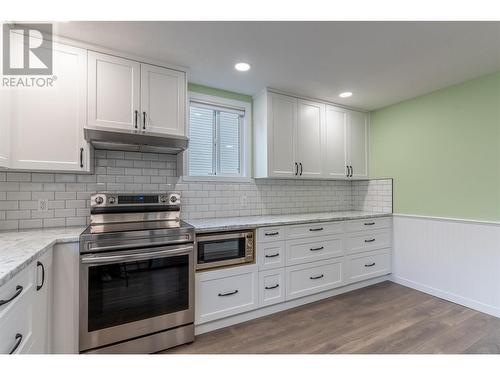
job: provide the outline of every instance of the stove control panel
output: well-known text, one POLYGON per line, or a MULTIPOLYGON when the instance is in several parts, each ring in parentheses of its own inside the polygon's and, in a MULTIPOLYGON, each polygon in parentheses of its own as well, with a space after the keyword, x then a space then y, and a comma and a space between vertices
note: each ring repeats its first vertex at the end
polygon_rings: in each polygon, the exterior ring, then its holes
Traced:
POLYGON ((159 194, 154 194, 148 193, 140 194, 118 193, 98 193, 91 196, 91 207, 108 207, 121 205, 134 206, 168 205, 170 206, 174 205, 178 207, 181 203, 181 197, 180 193, 170 192, 171 193, 159 194))

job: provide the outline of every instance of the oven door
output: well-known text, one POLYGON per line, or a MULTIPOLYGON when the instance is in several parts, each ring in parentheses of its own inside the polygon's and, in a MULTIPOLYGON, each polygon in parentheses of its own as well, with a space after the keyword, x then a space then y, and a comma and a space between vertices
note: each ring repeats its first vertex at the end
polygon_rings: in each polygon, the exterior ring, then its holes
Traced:
POLYGON ((134 338, 194 322, 194 273, 193 244, 147 248, 138 250, 118 251, 110 253, 88 254, 80 256, 80 351, 86 350, 134 338))

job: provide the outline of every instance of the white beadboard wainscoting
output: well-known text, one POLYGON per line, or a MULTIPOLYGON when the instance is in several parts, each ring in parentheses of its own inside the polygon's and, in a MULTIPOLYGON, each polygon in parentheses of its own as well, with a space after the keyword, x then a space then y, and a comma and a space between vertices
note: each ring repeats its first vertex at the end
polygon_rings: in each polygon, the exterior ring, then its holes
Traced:
POLYGON ((393 221, 393 273, 392 278, 395 282, 500 318, 500 222, 484 222, 394 214, 393 221))

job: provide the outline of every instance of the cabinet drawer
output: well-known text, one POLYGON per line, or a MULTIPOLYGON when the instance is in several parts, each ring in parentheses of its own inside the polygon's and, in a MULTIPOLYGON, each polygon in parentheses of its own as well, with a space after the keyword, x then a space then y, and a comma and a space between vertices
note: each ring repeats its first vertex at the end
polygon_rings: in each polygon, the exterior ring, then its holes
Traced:
POLYGON ((278 242, 273 242, 269 243, 257 244, 256 253, 257 251, 257 259, 259 270, 273 269, 283 267, 285 264, 285 248, 284 241, 280 241, 278 242))
POLYGON ((258 307, 258 274, 256 265, 250 266, 241 266, 221 270, 204 272, 196 275, 195 304, 196 317, 195 321, 197 324, 202 323, 251 310, 258 307))
POLYGON ((284 239, 284 227, 280 226, 275 227, 257 228, 257 241, 262 243, 267 242, 280 241, 284 239))
POLYGON ((351 256, 348 259, 349 264, 348 277, 350 283, 359 281, 383 275, 390 273, 391 265, 390 252, 389 248, 384 250, 380 250, 368 253, 364 253, 351 256))
POLYGON ((0 317, 0 354, 8 354, 15 348, 14 353, 23 353, 27 350, 26 345, 32 341, 32 298, 22 298, 0 317))
POLYGON ((303 238, 327 235, 336 234, 341 234, 344 230, 344 223, 340 221, 338 222, 323 222, 314 224, 308 224, 290 225, 286 227, 286 239, 292 239, 303 238))
POLYGON ((384 217, 382 218, 378 218, 358 220, 346 221, 346 232, 353 232, 358 231, 373 230, 385 228, 392 228, 392 217, 384 217))
POLYGON ((25 299, 33 299, 33 285, 35 273, 35 267, 33 263, 29 267, 23 270, 0 288, 0 299, 5 301, 9 300, 11 301, 0 306, 0 319, 11 310, 18 308, 15 306, 25 299))
POLYGON ((341 258, 311 263, 304 265, 294 266, 286 268, 286 299, 288 300, 301 297, 342 286, 342 271, 343 263, 341 258))
POLYGON ((313 239, 303 239, 287 241, 286 248, 286 264, 287 266, 322 260, 343 255, 342 240, 339 236, 323 236, 313 239))
POLYGON ((259 305, 262 306, 272 305, 273 304, 283 302, 285 301, 285 272, 283 268, 279 269, 259 272, 259 305))
POLYGON ((345 239, 345 248, 347 253, 353 253, 386 248, 391 246, 391 231, 387 230, 376 231, 364 232, 360 235, 352 236, 345 239))

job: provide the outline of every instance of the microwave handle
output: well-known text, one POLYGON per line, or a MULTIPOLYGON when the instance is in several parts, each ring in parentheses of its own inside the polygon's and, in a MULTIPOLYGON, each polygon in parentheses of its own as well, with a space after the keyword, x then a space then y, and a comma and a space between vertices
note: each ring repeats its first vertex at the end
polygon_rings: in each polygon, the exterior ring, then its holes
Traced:
POLYGON ((188 254, 193 251, 193 246, 185 246, 183 247, 179 247, 166 249, 158 251, 149 252, 118 255, 101 255, 85 256, 80 259, 83 264, 93 264, 112 263, 130 261, 135 261, 144 260, 166 256, 175 256, 179 255, 188 254))

